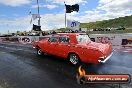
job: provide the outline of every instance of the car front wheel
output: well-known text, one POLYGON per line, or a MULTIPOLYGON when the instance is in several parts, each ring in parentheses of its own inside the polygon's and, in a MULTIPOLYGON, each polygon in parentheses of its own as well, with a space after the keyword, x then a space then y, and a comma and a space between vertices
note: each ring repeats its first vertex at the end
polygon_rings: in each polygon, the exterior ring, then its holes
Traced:
POLYGON ((73 53, 69 55, 69 59, 72 64, 75 65, 79 64, 80 62, 79 56, 73 53))
POLYGON ((37 48, 37 55, 42 56, 43 55, 43 51, 39 48, 38 50, 37 48))

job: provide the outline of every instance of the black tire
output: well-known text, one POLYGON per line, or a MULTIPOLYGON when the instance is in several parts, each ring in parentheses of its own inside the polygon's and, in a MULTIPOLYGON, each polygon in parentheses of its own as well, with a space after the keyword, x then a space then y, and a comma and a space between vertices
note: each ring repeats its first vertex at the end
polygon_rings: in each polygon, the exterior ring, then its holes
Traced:
POLYGON ((44 54, 42 50, 39 48, 37 50, 37 54, 38 56, 42 56, 44 54))
POLYGON ((69 61, 74 65, 79 65, 81 61, 80 60, 80 59, 78 55, 74 53, 70 53, 69 56, 69 61))

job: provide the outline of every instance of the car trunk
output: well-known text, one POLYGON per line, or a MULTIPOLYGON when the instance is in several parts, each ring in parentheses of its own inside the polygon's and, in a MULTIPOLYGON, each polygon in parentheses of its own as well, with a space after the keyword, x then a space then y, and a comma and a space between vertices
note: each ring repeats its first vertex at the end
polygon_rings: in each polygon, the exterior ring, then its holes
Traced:
POLYGON ((112 46, 108 44, 104 44, 100 43, 90 42, 91 43, 87 44, 88 48, 94 48, 94 47, 99 50, 106 56, 108 56, 112 51, 112 46))

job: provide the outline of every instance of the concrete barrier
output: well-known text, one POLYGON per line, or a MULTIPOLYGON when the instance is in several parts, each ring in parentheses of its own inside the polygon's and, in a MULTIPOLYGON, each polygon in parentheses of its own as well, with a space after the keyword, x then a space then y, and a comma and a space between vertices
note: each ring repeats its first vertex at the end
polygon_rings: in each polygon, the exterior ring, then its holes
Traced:
POLYGON ((37 36, 16 36, 12 37, 0 37, 0 41, 3 42, 12 42, 10 43, 15 42, 23 44, 32 44, 33 42, 42 40, 42 39, 47 37, 45 36, 41 36, 43 37, 37 36))
POLYGON ((43 39, 44 38, 46 38, 46 36, 19 36, 19 41, 20 43, 24 43, 25 45, 25 43, 30 44, 36 41, 39 41, 43 39))
MULTIPOLYGON (((89 36, 93 42, 94 41, 100 43, 105 43, 103 44, 108 43, 109 43, 113 45, 113 48, 120 48, 118 49, 123 48, 132 48, 132 34, 90 34, 89 36)), ((9 38, 5 37, 0 37, 0 41, 4 41, 15 42, 23 44, 31 44, 35 41, 39 41, 46 37, 47 36, 41 36, 43 37, 37 36, 17 36, 15 37, 7 37, 9 38)))
POLYGON ((92 39, 92 40, 96 42, 102 43, 106 44, 104 43, 109 43, 113 45, 113 48, 123 48, 121 47, 126 48, 132 48, 132 34, 92 34, 88 36, 92 39))

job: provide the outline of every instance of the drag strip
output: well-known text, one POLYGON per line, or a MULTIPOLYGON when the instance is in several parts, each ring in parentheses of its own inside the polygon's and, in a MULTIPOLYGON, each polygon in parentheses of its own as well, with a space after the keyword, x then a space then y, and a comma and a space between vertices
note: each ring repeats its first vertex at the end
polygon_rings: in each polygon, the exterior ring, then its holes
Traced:
MULTIPOLYGON (((32 48, 32 45, 13 44, 7 43, 0 43, 0 85, 4 88, 117 88, 118 85, 104 84, 94 84, 82 85, 78 85, 76 81, 76 73, 78 69, 78 68, 71 65, 68 61, 61 58, 49 55, 48 55, 41 57, 37 56, 36 54, 36 50, 32 48)), ((114 55, 104 64, 95 65, 87 64, 86 63, 85 68, 87 72, 87 74, 128 74, 132 75, 132 67, 131 63, 132 61, 131 56, 132 58, 132 53, 130 52, 125 53, 120 51, 114 51, 114 55)), ((132 84, 122 84, 121 87, 124 88, 131 88, 132 84)))

